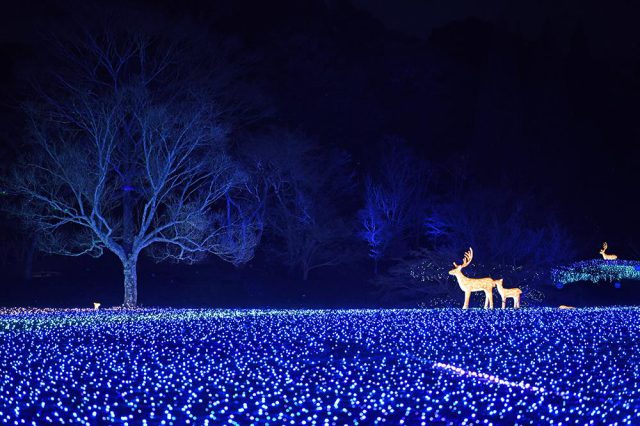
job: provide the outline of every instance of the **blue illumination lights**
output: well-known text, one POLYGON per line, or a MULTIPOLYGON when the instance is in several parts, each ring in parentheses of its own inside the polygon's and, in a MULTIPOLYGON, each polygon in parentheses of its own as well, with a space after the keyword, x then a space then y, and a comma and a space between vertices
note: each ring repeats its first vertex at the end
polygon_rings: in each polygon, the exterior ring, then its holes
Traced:
POLYGON ((447 309, 287 311, 253 310, 0 310, 0 424, 77 424, 81 425, 114 424, 214 425, 221 424, 321 425, 408 424, 638 424, 640 404, 640 308, 603 308, 560 310, 546 307, 516 310, 447 309))
POLYGON ((553 268, 551 272, 554 282, 558 282, 564 284, 580 281, 590 281, 594 283, 603 282, 611 282, 623 280, 640 280, 640 262, 627 260, 612 260, 595 259, 576 262, 570 265, 553 268))

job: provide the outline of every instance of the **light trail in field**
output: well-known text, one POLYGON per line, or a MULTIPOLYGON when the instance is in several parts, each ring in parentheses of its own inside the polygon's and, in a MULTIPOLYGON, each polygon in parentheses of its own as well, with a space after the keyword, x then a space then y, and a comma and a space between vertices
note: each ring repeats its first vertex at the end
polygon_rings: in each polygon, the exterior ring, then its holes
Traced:
POLYGON ((533 386, 524 382, 515 382, 503 379, 499 377, 485 373, 468 370, 445 363, 436 362, 431 366, 434 368, 449 371, 461 376, 471 377, 510 387, 543 394, 548 392, 543 387, 533 386))

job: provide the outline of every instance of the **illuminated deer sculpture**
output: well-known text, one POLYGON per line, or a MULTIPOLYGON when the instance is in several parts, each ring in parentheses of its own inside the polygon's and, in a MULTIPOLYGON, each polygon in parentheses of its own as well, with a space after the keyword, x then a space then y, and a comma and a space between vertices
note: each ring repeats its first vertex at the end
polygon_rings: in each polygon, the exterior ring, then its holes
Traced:
POLYGON ((603 246, 599 253, 601 254, 604 260, 615 260, 617 259, 617 255, 613 254, 607 254, 606 251, 608 247, 608 245, 605 241, 603 244, 603 246))
POLYGON ((522 290, 518 288, 510 288, 508 289, 503 287, 503 279, 495 280, 497 288, 502 300, 502 308, 505 309, 506 307, 506 300, 511 297, 514 301, 514 308, 516 309, 520 307, 520 299, 522 292, 522 290))
POLYGON ((472 292, 476 292, 483 291, 485 294, 485 300, 484 309, 489 308, 493 309, 493 295, 492 291, 496 284, 495 280, 491 278, 484 278, 476 279, 467 277, 462 273, 462 269, 469 265, 473 258, 473 251, 471 247, 465 254, 463 262, 460 266, 453 261, 454 269, 450 270, 448 274, 455 276, 459 286, 465 294, 465 299, 463 309, 468 309, 470 297, 472 292))

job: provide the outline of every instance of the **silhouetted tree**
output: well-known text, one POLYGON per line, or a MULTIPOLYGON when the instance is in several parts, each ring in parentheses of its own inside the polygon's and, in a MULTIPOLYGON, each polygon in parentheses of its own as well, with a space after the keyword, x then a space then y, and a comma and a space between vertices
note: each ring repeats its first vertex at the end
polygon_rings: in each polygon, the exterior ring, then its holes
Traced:
POLYGON ((502 188, 467 188, 463 191, 445 195, 431 202, 424 221, 424 232, 429 241, 425 246, 402 257, 384 274, 374 279, 373 284, 380 299, 394 302, 419 300, 427 306, 452 306, 451 302, 461 294, 455 281, 448 275, 452 262, 457 261, 468 247, 472 246, 476 255, 474 262, 468 269, 470 276, 489 276, 505 279, 505 286, 523 288, 524 304, 539 304, 544 297, 544 286, 550 283, 550 267, 574 258, 575 254, 572 238, 548 210, 541 207, 530 197, 502 188))
POLYGON ((555 220, 548 210, 541 207, 530 197, 502 188, 485 188, 483 189, 469 189, 463 194, 432 204, 430 213, 425 219, 425 232, 430 239, 433 247, 447 253, 455 259, 457 254, 472 245, 477 253, 483 253, 484 262, 514 265, 546 265, 572 258, 575 253, 569 233, 555 220))
POLYGON ((427 203, 427 191, 429 184, 429 176, 427 167, 407 148, 402 140, 395 138, 390 138, 385 141, 383 153, 380 160, 382 170, 367 177, 365 188, 365 207, 359 213, 361 228, 360 236, 369 245, 369 255, 374 261, 374 269, 377 273, 378 262, 387 255, 390 245, 411 245, 411 242, 419 241, 424 214, 427 203))
POLYGON ((250 260, 259 238, 262 226, 255 208, 256 195, 247 185, 247 176, 227 152, 226 145, 232 122, 239 120, 239 108, 230 106, 228 92, 232 69, 220 62, 201 67, 198 57, 206 57, 205 52, 192 50, 188 45, 138 33, 105 30, 58 43, 56 54, 59 61, 52 83, 39 86, 39 102, 28 105, 30 148, 13 175, 10 187, 20 196, 19 214, 39 232, 39 248, 50 253, 72 256, 89 255, 98 257, 107 249, 121 260, 124 273, 124 306, 137 305, 137 260, 144 250, 155 259, 194 262, 211 253, 236 265, 250 260))
POLYGON ((365 207, 357 213, 362 228, 360 232, 360 236, 367 244, 369 248, 369 256, 374 262, 374 273, 378 273, 378 263, 384 256, 387 246, 391 240, 390 229, 384 218, 383 214, 379 206, 383 202, 378 198, 382 196, 378 188, 374 186, 370 179, 367 179, 365 190, 365 207))
POLYGON ((344 218, 350 216, 344 211, 345 201, 353 192, 354 188, 352 175, 349 171, 349 158, 344 152, 322 149, 309 139, 298 134, 287 132, 279 132, 258 140, 248 149, 255 176, 262 176, 263 186, 263 199, 269 198, 266 215, 271 243, 268 247, 272 254, 290 268, 299 270, 306 281, 311 270, 337 265, 353 257, 354 225, 344 218))

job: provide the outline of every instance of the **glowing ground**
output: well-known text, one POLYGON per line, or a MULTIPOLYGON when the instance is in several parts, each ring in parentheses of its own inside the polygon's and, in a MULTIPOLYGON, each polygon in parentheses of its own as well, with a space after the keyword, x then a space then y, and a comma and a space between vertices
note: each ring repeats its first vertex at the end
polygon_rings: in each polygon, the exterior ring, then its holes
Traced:
POLYGON ((177 310, 109 311, 0 311, 0 422, 6 424, 304 424, 488 424, 638 424, 640 417, 640 309, 633 308, 576 310, 530 309, 486 312, 478 310, 252 311, 177 310))

